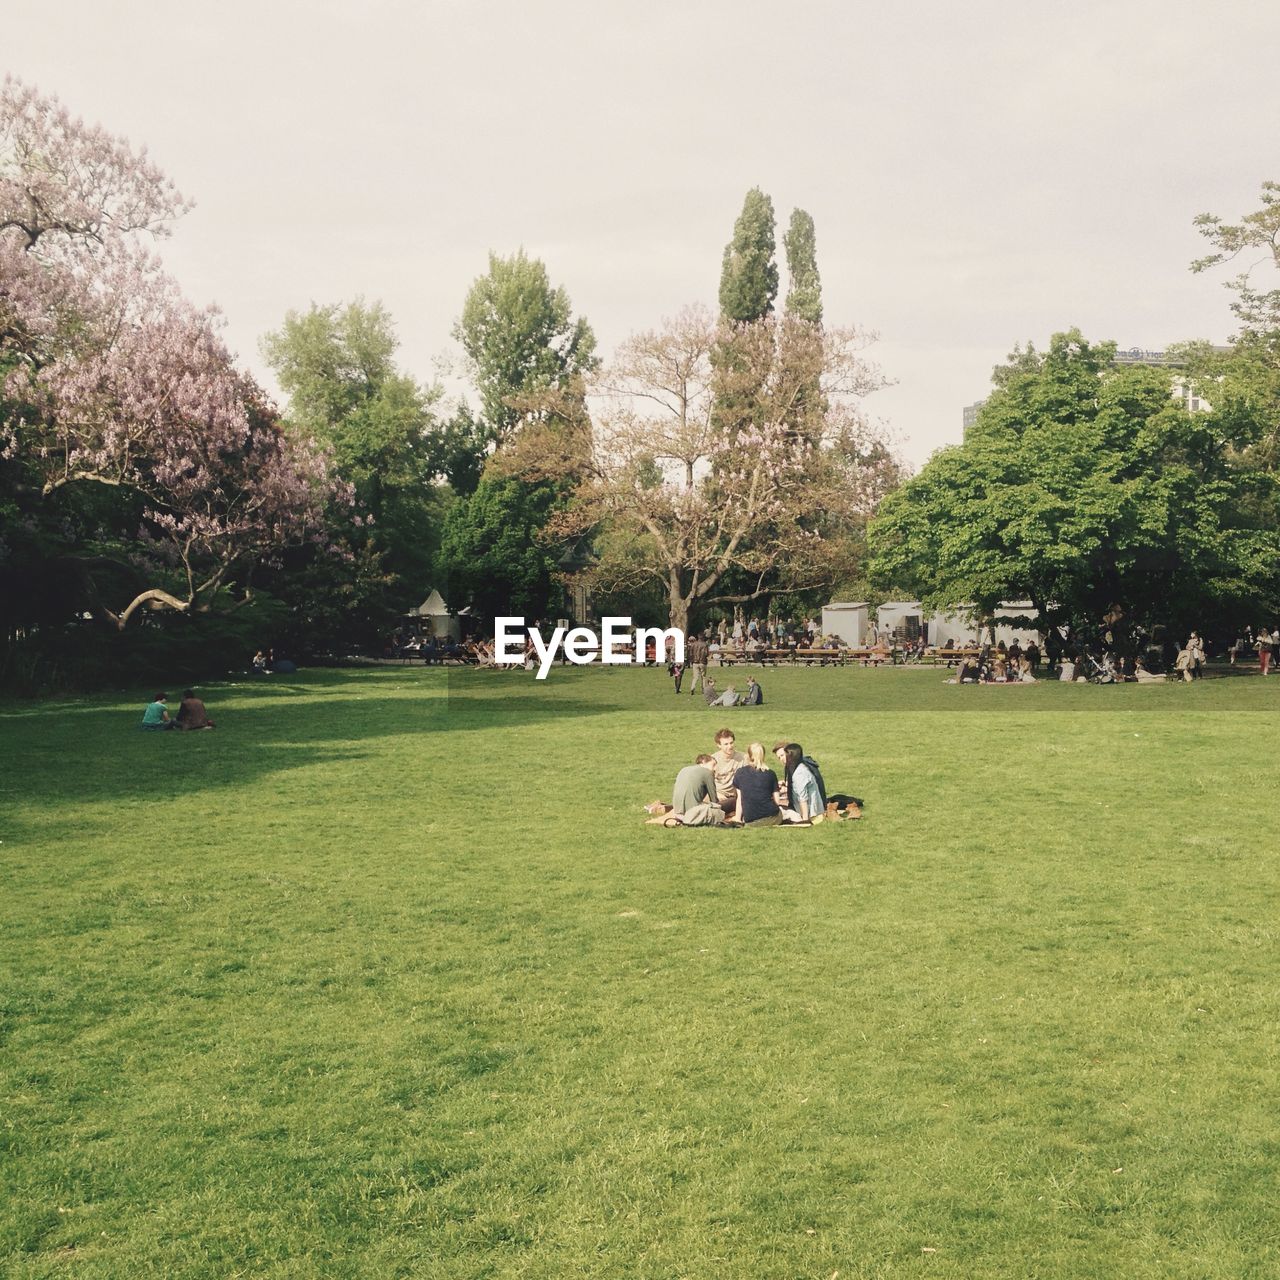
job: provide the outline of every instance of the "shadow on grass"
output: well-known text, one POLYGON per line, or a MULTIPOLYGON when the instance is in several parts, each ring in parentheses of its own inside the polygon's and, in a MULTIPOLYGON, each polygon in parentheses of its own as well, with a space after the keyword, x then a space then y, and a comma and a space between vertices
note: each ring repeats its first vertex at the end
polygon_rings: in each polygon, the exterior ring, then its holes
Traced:
MULTIPOLYGON (((357 694, 349 681, 324 680, 290 685, 205 685, 201 689, 218 729, 200 733, 144 732, 138 727, 146 695, 124 701, 43 705, 0 713, 0 842, 50 838, 49 810, 88 804, 158 805, 166 808, 138 811, 139 837, 176 818, 169 804, 207 791, 248 786, 276 774, 319 765, 343 764, 357 770, 372 759, 384 770, 395 755, 384 745, 388 739, 426 735, 440 740, 427 751, 444 761, 448 740, 458 734, 490 730, 498 722, 516 732, 560 720, 609 715, 621 709, 616 703, 567 696, 567 689, 547 698, 525 698, 523 689, 473 688, 455 697, 444 683, 437 689, 397 689, 391 680, 363 684, 357 694), (43 811, 39 822, 23 820, 34 809, 43 811)), ((60 826, 63 838, 73 839, 83 811, 60 826)), ((422 754, 414 751, 404 767, 421 770, 422 754)))

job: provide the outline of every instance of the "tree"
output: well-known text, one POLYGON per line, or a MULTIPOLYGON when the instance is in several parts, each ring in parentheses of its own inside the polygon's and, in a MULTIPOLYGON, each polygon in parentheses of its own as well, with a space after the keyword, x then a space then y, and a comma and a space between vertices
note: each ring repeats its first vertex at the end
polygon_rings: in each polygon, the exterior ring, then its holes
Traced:
POLYGON ((488 469, 468 500, 458 502, 446 517, 439 559, 440 575, 449 604, 467 600, 476 613, 492 617, 500 614, 542 617, 546 609, 558 558, 544 537, 544 530, 559 495, 551 484, 526 482, 519 477, 488 469))
POLYGON ((1114 343, 1091 345, 1075 330, 1054 336, 1047 352, 1017 351, 995 376, 995 389, 963 445, 939 452, 914 479, 886 499, 870 530, 873 582, 919 598, 933 609, 970 604, 987 616, 1003 601, 1029 599, 1046 625, 1063 622, 1087 631, 1118 606, 1132 626, 1203 626, 1210 616, 1244 622, 1259 605, 1277 603, 1277 535, 1254 514, 1261 507, 1275 508, 1276 490, 1268 479, 1233 469, 1226 444, 1208 415, 1190 413, 1172 394, 1168 369, 1113 366, 1114 343))
POLYGON ((738 325, 714 322, 704 310, 690 309, 659 331, 637 335, 622 346, 613 365, 600 375, 594 389, 602 405, 582 484, 557 526, 569 534, 610 521, 616 529, 609 545, 626 549, 624 557, 600 562, 596 575, 607 592, 661 584, 671 625, 687 628, 693 611, 714 603, 741 602, 776 591, 820 586, 842 572, 834 530, 862 519, 880 496, 879 482, 861 463, 866 454, 852 443, 874 434, 857 412, 857 401, 880 383, 878 376, 861 358, 862 336, 851 330, 832 330, 817 344, 791 341, 789 318, 738 325), (815 377, 825 391, 821 406, 808 402, 811 418, 797 434, 794 417, 815 377), (731 421, 717 416, 715 389, 723 389, 735 412, 731 421), (713 368, 713 354, 723 351, 731 357, 713 368))
POLYGON ((1191 270, 1198 273, 1238 259, 1256 250, 1255 260, 1247 264, 1243 272, 1225 283, 1237 296, 1231 308, 1249 330, 1280 330, 1280 289, 1258 290, 1253 287, 1252 273, 1260 265, 1266 264, 1280 270, 1280 183, 1267 181, 1262 184, 1261 208, 1245 215, 1235 224, 1227 224, 1217 215, 1205 213, 1195 218, 1195 224, 1215 248, 1215 252, 1193 261, 1191 270))
POLYGON ((432 474, 444 478, 454 493, 465 497, 477 488, 487 454, 488 437, 484 427, 466 403, 461 402, 451 417, 428 437, 428 467, 432 474))
POLYGON ((234 369, 211 312, 192 309, 137 238, 162 232, 186 204, 157 170, 125 143, 71 118, 58 102, 7 79, 0 94, 0 366, 6 410, 0 450, 31 517, 37 520, 68 490, 92 487, 126 490, 138 500, 117 508, 141 522, 131 530, 104 530, 95 547, 60 549, 76 560, 96 611, 122 628, 139 608, 205 609, 237 577, 243 586, 257 560, 311 533, 328 484, 324 459, 305 438, 286 439, 260 390, 234 369))
POLYGON ((719 295, 721 315, 733 324, 752 323, 771 315, 778 288, 778 270, 775 260, 775 226, 773 206, 770 198, 758 188, 752 188, 745 197, 742 211, 735 223, 732 239, 724 250, 719 295))
MULTIPOLYGON (((545 526, 574 483, 578 440, 587 421, 583 377, 598 367, 594 336, 585 319, 574 319, 566 290, 552 287, 544 265, 520 252, 509 259, 490 253, 488 274, 474 281, 454 333, 465 349, 481 400, 481 430, 495 448, 470 496, 452 512, 439 559, 439 573, 449 581, 452 600, 468 599, 481 613, 516 607, 527 613, 541 614, 547 607, 558 557, 555 534, 545 526)), ((455 418, 456 439, 474 438, 477 423, 464 405, 455 418)))
POLYGON ((1191 386, 1211 404, 1215 422, 1233 445, 1241 464, 1274 474, 1280 471, 1280 289, 1258 289, 1253 275, 1262 267, 1280 271, 1280 183, 1264 182, 1261 195, 1262 207, 1230 225, 1213 214, 1203 214, 1194 220, 1216 251, 1192 263, 1192 270, 1198 273, 1247 256, 1254 258, 1241 273, 1224 283, 1236 295, 1231 308, 1243 324, 1226 352, 1205 343, 1186 344, 1179 348, 1191 386))
MULTIPOLYGON (((389 595, 383 612, 390 615, 422 600, 439 540, 438 501, 432 490, 443 443, 433 411, 440 389, 424 388, 394 365, 397 343, 392 318, 380 303, 367 304, 359 299, 349 305, 313 305, 304 313, 289 311, 280 330, 262 338, 262 351, 289 397, 290 419, 330 448, 336 473, 353 487, 357 509, 367 517, 353 536, 356 546, 371 545, 386 572, 389 595)), ((347 513, 341 512, 338 521, 349 527, 347 513)))
POLYGON ((512 399, 566 386, 596 368, 594 333, 585 319, 572 317, 570 300, 564 288, 552 288, 544 264, 520 251, 507 259, 490 252, 488 273, 473 282, 454 333, 466 353, 480 397, 484 424, 491 440, 501 447, 522 422, 523 412, 512 403, 512 399))
POLYGON ((789 279, 789 287, 785 302, 785 309, 788 314, 815 326, 821 326, 823 316, 820 279, 816 258, 816 239, 813 218, 806 212, 797 208, 792 215, 789 228, 784 237, 789 279))

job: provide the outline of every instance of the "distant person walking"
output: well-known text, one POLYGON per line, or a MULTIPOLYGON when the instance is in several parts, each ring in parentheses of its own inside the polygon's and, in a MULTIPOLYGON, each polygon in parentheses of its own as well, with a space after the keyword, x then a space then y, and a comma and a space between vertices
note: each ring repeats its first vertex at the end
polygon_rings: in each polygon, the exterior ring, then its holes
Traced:
POLYGON ((1274 637, 1264 625, 1259 631, 1256 645, 1261 673, 1265 676, 1269 674, 1269 670, 1274 642, 1274 637))
POLYGON ((706 677, 710 650, 708 645, 702 634, 698 632, 687 646, 686 660, 693 673, 690 690, 690 696, 697 692, 706 677))

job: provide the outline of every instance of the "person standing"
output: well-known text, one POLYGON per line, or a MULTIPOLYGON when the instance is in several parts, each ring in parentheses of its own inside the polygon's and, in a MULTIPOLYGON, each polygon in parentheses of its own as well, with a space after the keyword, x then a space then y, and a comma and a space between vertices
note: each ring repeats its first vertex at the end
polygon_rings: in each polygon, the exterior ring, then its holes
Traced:
POLYGON ((1269 674, 1269 668, 1272 655, 1273 643, 1273 638, 1267 627, 1263 626, 1259 630, 1256 646, 1259 658, 1261 674, 1265 676, 1269 674))
POLYGON ((1189 679, 1198 679, 1203 678, 1203 669, 1206 659, 1204 644, 1197 632, 1192 631, 1188 640, 1186 648, 1188 656, 1187 667, 1189 674, 1189 679))
POLYGON ((693 673, 690 691, 691 696, 697 692, 707 675, 707 666, 709 658, 709 647, 702 634, 698 633, 693 637, 687 648, 686 659, 693 673))

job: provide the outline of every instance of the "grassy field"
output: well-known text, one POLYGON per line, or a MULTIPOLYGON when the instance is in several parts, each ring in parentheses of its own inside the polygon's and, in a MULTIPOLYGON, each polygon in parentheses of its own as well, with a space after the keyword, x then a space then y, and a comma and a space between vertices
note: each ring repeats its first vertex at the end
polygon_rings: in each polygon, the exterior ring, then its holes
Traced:
POLYGON ((1280 1273, 1280 1058, 1280 680, 1224 679, 1186 687, 948 688, 935 672, 827 670, 769 673, 763 709, 710 713, 656 671, 559 669, 539 685, 520 674, 384 669, 310 673, 206 688, 216 733, 143 735, 136 728, 148 689, 86 701, 0 708, 0 1267, 4 1277, 815 1277, 1273 1277, 1280 1273), (643 826, 641 810, 724 722, 745 741, 796 738, 821 761, 829 785, 867 798, 866 820, 793 831, 672 831, 643 826))

